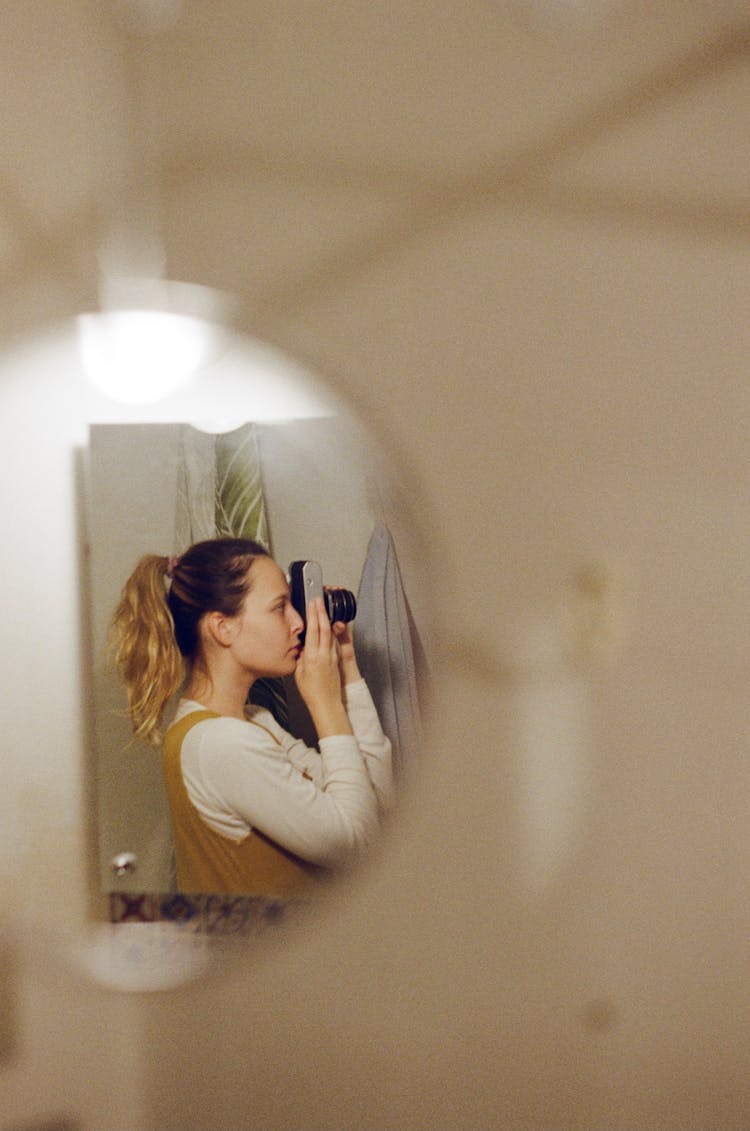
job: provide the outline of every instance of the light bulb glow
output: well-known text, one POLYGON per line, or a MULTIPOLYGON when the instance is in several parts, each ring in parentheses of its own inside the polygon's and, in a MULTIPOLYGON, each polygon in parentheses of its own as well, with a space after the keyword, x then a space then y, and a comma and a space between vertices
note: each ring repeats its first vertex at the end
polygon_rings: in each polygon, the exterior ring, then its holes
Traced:
POLYGON ((213 348, 215 333, 211 325, 200 319, 179 314, 152 310, 119 310, 82 315, 78 318, 79 344, 84 367, 94 386, 111 399, 127 404, 149 404, 165 398, 184 384, 206 362, 213 348))

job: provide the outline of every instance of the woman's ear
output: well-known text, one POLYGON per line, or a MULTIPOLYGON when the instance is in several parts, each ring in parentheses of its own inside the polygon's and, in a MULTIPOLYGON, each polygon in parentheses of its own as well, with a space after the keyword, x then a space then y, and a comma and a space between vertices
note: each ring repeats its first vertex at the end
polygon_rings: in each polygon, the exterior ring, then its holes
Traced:
POLYGON ((222 648, 227 647, 233 642, 235 634, 235 622, 220 612, 209 612, 204 618, 205 630, 211 640, 222 648))

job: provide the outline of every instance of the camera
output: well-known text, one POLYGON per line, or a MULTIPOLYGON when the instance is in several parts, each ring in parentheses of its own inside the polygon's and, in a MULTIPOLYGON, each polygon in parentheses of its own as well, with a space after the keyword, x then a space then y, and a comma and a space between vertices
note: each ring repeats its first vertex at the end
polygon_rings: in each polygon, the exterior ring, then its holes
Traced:
MULTIPOLYGON (((317 597, 323 598, 327 615, 332 623, 338 621, 347 623, 355 619, 357 608, 355 595, 350 591, 342 588, 324 588, 321 567, 316 561, 300 560, 290 563, 288 574, 292 604, 307 626, 307 606, 317 597)), ((304 643, 304 628, 299 640, 304 643)))

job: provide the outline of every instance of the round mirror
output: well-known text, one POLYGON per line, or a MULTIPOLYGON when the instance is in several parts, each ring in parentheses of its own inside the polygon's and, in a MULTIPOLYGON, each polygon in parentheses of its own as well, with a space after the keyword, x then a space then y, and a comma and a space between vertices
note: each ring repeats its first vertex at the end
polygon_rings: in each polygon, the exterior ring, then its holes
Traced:
MULTIPOLYGON (((428 554, 420 520, 408 503, 408 492, 386 451, 317 376, 270 345, 213 325, 201 369, 159 400, 144 401, 127 386, 104 392, 90 371, 117 339, 93 317, 50 330, 5 358, 0 375, 0 415, 6 466, 1 499, 14 544, 5 580, 9 614, 10 695, 16 704, 9 740, 37 752, 34 764, 12 767, 3 823, 5 866, 14 859, 14 897, 32 918, 66 924, 73 935, 82 916, 91 926, 82 951, 86 968, 99 979, 122 988, 162 988, 202 970, 211 941, 253 937, 326 899, 307 890, 211 884, 205 892, 181 881, 175 858, 175 822, 159 750, 133 734, 126 693, 108 647, 113 614, 128 578, 144 554, 176 560, 194 543, 248 537, 263 546, 284 575, 294 561, 318 563, 324 585, 349 593, 355 604, 352 636, 360 673, 387 743, 393 781, 392 796, 377 798, 384 835, 420 759, 433 616, 424 582, 428 554)), ((347 787, 329 786, 337 765, 318 771, 302 764, 324 745, 291 664, 289 673, 253 681, 247 717, 290 738, 291 762, 273 765, 271 774, 304 777, 303 807, 339 793, 346 803, 330 806, 329 820, 346 818, 347 787)), ((290 841, 277 847, 293 855, 305 814, 289 811, 290 841)), ((246 822, 244 837, 265 836, 262 815, 246 822)), ((314 867, 336 876, 316 848, 310 847, 314 867)), ((358 745, 361 707, 349 709, 358 745)), ((167 725, 181 698, 177 693, 164 708, 167 725)), ((216 789, 207 777, 199 789, 216 789)))

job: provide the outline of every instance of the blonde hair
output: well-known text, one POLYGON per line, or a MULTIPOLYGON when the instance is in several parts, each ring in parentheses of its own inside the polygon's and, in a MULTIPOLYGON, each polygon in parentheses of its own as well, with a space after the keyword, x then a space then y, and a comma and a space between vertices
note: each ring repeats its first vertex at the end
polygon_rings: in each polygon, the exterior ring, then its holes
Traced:
POLYGON ((177 560, 151 554, 141 558, 125 585, 111 623, 110 640, 113 658, 126 689, 128 708, 135 736, 155 746, 161 742, 161 719, 168 700, 177 692, 185 681, 188 663, 194 660, 199 648, 199 622, 205 613, 215 610, 232 617, 238 614, 250 586, 249 568, 259 556, 268 556, 264 546, 247 539, 218 538, 194 544, 177 560))
POLYGON ((113 658, 126 690, 129 711, 134 735, 155 746, 161 741, 161 717, 166 703, 185 681, 186 666, 175 639, 173 619, 167 603, 167 580, 169 558, 148 554, 141 559, 125 585, 111 622, 110 639, 113 658))

